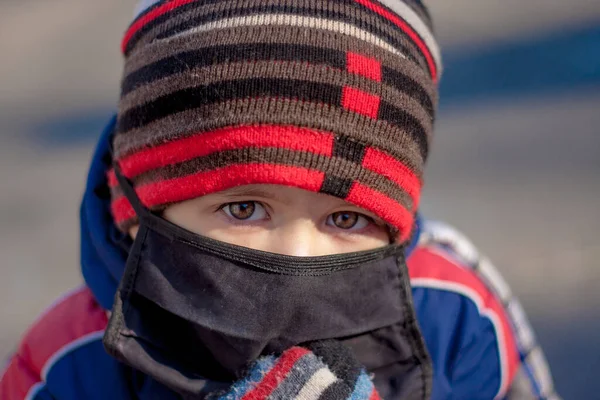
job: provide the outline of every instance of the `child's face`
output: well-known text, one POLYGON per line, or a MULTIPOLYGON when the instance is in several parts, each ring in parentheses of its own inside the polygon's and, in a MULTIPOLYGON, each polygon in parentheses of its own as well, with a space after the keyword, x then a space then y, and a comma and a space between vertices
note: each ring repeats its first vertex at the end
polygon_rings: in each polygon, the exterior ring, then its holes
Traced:
MULTIPOLYGON (((163 215, 166 219, 192 232, 228 243, 265 251, 296 256, 317 256, 373 249, 390 243, 390 235, 385 224, 369 212, 335 197, 286 186, 261 184, 242 186, 175 204, 167 208, 163 215)), ((136 227, 130 232, 135 235, 136 227)))

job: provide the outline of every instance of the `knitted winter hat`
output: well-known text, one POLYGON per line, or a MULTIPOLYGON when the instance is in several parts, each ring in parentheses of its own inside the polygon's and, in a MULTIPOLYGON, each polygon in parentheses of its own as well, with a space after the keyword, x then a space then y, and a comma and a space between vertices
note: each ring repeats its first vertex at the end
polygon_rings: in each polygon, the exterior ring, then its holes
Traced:
MULTIPOLYGON (((400 242, 409 239, 421 192, 423 167, 429 150, 437 98, 437 83, 440 71, 440 57, 427 10, 419 0, 146 0, 125 35, 122 46, 126 59, 114 144, 114 156, 125 176, 131 179, 142 202, 152 210, 164 209, 167 205, 244 184, 262 183, 288 185, 336 196, 374 213, 398 230, 400 242)), ((125 230, 135 222, 135 214, 110 171, 113 216, 119 228, 125 230)))

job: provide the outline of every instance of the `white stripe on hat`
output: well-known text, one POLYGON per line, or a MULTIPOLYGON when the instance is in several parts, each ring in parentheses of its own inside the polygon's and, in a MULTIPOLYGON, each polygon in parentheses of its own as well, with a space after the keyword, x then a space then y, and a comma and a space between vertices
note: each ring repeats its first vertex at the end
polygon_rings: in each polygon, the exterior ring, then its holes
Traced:
POLYGON ((421 18, 412 8, 402 1, 392 0, 378 0, 384 5, 395 12, 398 16, 408 23, 424 41, 435 61, 438 71, 438 76, 441 75, 441 71, 442 67, 441 62, 441 56, 440 49, 431 31, 421 18))
POLYGON ((354 37, 382 48, 402 58, 406 58, 406 56, 390 44, 379 37, 369 32, 347 23, 315 17, 309 17, 290 14, 262 14, 248 16, 223 19, 207 23, 169 37, 164 40, 167 40, 175 38, 213 30, 244 26, 279 25, 296 26, 326 30, 354 37))

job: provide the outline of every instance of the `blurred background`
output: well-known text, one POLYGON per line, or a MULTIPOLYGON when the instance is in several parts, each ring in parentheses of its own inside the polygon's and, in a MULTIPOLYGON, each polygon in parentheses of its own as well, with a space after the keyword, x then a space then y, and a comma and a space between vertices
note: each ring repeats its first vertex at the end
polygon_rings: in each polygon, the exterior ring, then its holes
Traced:
MULTIPOLYGON (((440 110, 433 153, 428 169, 423 207, 427 216, 446 220, 462 230, 493 260, 523 302, 552 367, 558 390, 566 399, 599 399, 600 345, 600 165, 600 0, 533 0, 525 1, 429 0, 445 58, 440 110)), ((0 357, 12 351, 25 327, 60 293, 81 283, 78 261, 78 209, 91 152, 102 127, 112 113, 117 100, 121 65, 119 41, 132 15, 133 1, 29 0, 0 0, 0 255, 0 357)))

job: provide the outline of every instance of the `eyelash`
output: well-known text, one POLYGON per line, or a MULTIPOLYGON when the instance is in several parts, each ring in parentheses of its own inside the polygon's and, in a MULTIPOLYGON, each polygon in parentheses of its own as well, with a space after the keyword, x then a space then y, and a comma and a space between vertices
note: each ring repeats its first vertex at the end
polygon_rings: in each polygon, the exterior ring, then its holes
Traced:
MULTIPOLYGON (((256 221, 239 219, 229 215, 225 210, 227 206, 243 203, 254 203, 264 209, 267 219, 271 217, 268 210, 268 206, 259 201, 251 200, 244 200, 242 201, 225 203, 218 206, 215 210, 215 212, 222 212, 231 224, 242 227, 249 226, 247 227, 259 225, 265 219, 256 221)), ((335 212, 329 214, 326 218, 326 226, 336 232, 334 233, 345 235, 359 235, 369 233, 378 226, 380 226, 375 219, 359 212, 351 211, 358 214, 361 217, 366 219, 368 223, 365 227, 357 230, 339 228, 334 225, 329 225, 327 222, 335 212)))
POLYGON ((251 200, 244 200, 242 201, 232 202, 219 205, 215 211, 218 212, 222 212, 229 222, 235 225, 242 226, 256 225, 262 221, 254 221, 246 219, 239 219, 232 216, 228 215, 225 209, 230 206, 237 204, 244 203, 253 203, 262 207, 266 215, 267 219, 270 219, 270 215, 268 210, 268 206, 259 201, 251 200))

